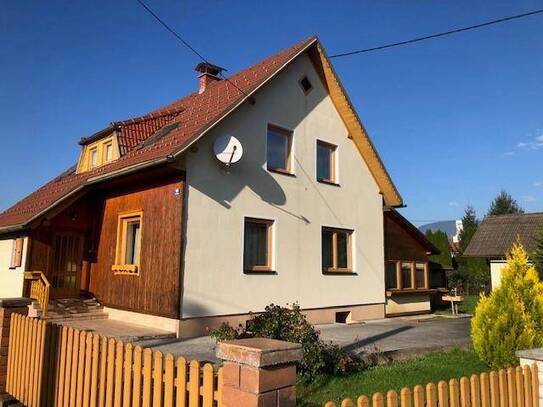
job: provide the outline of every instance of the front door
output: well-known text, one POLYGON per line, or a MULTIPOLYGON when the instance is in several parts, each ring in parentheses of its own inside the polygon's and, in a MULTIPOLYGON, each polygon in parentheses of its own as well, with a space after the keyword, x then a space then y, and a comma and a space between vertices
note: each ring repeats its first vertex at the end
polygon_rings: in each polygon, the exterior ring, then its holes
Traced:
POLYGON ((51 268, 51 298, 60 298, 79 297, 81 272, 83 255, 84 236, 80 233, 68 232, 56 233, 54 237, 53 252, 51 268))

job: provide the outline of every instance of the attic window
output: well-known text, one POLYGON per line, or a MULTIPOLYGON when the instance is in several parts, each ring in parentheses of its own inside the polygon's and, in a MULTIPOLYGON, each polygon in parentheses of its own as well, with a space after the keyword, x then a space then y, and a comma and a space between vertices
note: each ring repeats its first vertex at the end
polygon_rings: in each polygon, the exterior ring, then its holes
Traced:
POLYGON ((304 76, 299 82, 300 85, 305 94, 308 94, 312 89, 312 85, 307 76, 304 76))

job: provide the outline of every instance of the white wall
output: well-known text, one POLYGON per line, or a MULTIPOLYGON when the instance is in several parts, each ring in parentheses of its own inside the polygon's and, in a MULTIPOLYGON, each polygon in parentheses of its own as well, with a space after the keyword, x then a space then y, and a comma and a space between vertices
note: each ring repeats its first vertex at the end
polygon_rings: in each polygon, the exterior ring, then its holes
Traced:
POLYGON ((491 284, 492 290, 496 289, 500 284, 501 282, 502 272, 503 268, 508 264, 505 260, 491 260, 490 262, 491 284))
POLYGON ((346 305, 384 303, 384 252, 382 198, 375 182, 333 105, 308 58, 303 55, 256 95, 256 105, 245 104, 199 142, 197 152, 188 152, 186 158, 188 197, 182 317, 222 315, 260 311, 269 303, 284 304, 298 301, 303 308, 324 307, 346 305), (277 275, 249 275, 243 273, 243 221, 245 216, 274 219, 274 264, 277 275), (335 226, 354 229, 354 267, 356 275, 323 275, 321 271, 321 226, 335 226), (294 130, 293 161, 295 177, 271 173, 266 170, 266 133, 268 122, 294 130), (316 182, 316 142, 317 138, 338 145, 339 187, 316 182), (212 141, 220 134, 232 134, 240 140, 245 151, 242 160, 227 173, 219 167, 212 153, 212 141), (298 80, 306 73, 315 88, 306 97, 298 84, 298 80))
POLYGON ((22 296, 24 275, 23 274, 26 256, 28 239, 26 237, 23 244, 22 261, 21 267, 10 269, 11 257, 13 241, 12 239, 0 240, 0 298, 7 298, 20 297, 22 296))
POLYGON ((403 294, 395 297, 387 298, 385 311, 387 315, 430 312, 431 310, 430 296, 427 294, 403 294))

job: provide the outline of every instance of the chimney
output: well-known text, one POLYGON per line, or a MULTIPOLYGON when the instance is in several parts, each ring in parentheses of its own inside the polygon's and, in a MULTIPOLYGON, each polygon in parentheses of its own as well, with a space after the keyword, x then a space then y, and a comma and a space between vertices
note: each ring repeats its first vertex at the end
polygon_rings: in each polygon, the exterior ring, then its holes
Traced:
POLYGON ((216 65, 206 62, 201 62, 196 66, 195 71, 200 73, 198 74, 199 81, 199 94, 205 92, 208 86, 213 83, 217 81, 221 80, 219 76, 225 69, 216 65))

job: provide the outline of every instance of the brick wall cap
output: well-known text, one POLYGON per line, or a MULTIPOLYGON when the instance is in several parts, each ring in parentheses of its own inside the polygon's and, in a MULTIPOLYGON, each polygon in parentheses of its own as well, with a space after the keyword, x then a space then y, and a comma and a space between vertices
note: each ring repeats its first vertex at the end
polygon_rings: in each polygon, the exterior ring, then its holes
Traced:
POLYGON ((0 307, 5 308, 16 308, 25 307, 31 304, 32 300, 28 298, 25 298, 22 297, 18 298, 0 298, 0 307))
POLYGON ((225 361, 234 362, 255 367, 263 367, 291 363, 298 361, 303 357, 302 348, 301 344, 294 343, 265 338, 247 338, 249 339, 231 340, 217 343, 216 354, 217 357, 225 361))

